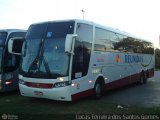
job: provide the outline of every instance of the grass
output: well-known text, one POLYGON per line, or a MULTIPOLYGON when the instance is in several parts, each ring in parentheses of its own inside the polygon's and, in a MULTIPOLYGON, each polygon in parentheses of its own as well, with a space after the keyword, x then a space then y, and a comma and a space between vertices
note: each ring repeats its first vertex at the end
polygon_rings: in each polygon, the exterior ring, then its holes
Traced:
POLYGON ((107 103, 109 102, 95 100, 89 97, 90 98, 85 98, 75 102, 67 102, 55 101, 51 100, 34 98, 24 97, 19 94, 19 92, 12 92, 10 93, 0 93, 0 117, 1 115, 1 114, 5 114, 18 115, 20 119, 21 118, 31 119, 35 118, 36 119, 47 119, 52 118, 58 119, 62 118, 71 119, 75 119, 76 114, 124 114, 156 114, 160 113, 160 107, 155 107, 147 108, 132 106, 123 106, 123 108, 117 108, 117 104, 107 103))
POLYGON ((160 71, 160 68, 155 68, 155 71, 160 71))

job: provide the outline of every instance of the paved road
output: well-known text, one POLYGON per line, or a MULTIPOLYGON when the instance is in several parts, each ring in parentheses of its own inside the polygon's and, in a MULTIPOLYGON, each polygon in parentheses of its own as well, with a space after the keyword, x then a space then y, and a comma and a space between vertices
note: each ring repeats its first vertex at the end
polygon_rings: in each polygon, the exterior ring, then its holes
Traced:
POLYGON ((103 96, 101 100, 104 101, 111 102, 109 103, 114 103, 124 106, 122 105, 132 106, 151 107, 156 106, 160 107, 160 71, 155 71, 155 73, 154 77, 148 79, 148 80, 147 84, 141 85, 134 85, 120 89, 108 92, 103 96))

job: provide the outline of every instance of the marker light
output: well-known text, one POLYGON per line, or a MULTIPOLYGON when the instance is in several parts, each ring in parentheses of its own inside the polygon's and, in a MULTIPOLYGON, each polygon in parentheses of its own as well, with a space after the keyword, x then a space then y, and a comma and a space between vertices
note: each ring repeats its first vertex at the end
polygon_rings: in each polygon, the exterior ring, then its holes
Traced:
POLYGON ((68 81, 63 81, 65 82, 58 82, 54 84, 54 86, 55 88, 68 86, 72 84, 68 81))
POLYGON ((94 81, 90 80, 89 83, 92 83, 94 81))
POLYGON ((77 84, 73 83, 70 85, 73 87, 77 86, 77 84))

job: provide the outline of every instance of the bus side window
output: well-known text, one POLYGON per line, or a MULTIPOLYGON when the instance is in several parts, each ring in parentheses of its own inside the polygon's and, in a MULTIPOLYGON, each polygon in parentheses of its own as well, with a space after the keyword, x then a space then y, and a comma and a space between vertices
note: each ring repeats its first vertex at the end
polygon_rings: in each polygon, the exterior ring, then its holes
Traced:
POLYGON ((9 53, 6 53, 4 56, 4 72, 9 73, 7 72, 12 72, 17 69, 18 69, 19 65, 19 59, 16 57, 20 57, 9 53))
POLYGON ((77 25, 77 30, 76 32, 78 36, 76 39, 75 43, 74 52, 72 67, 72 79, 74 79, 82 77, 86 75, 87 75, 90 61, 91 49, 91 43, 93 39, 93 27, 91 25, 83 24, 82 25, 81 23, 77 25))
POLYGON ((81 43, 77 41, 75 41, 74 56, 73 57, 72 72, 72 79, 74 79, 78 77, 82 77, 83 67, 83 52, 82 43, 81 43), (79 74, 79 76, 76 75, 79 74))
MULTIPOLYGON (((20 60, 20 56, 8 53, 8 45, 5 49, 4 60, 4 69, 3 67, 5 73, 10 72, 12 72, 18 69, 19 67, 20 60)), ((10 33, 10 34, 8 38, 8 40, 13 37, 25 37, 25 34, 27 33, 23 32, 14 32, 10 33)), ((16 50, 20 51, 21 49, 21 47, 19 45, 22 43, 18 44, 17 44, 15 48, 16 50)))

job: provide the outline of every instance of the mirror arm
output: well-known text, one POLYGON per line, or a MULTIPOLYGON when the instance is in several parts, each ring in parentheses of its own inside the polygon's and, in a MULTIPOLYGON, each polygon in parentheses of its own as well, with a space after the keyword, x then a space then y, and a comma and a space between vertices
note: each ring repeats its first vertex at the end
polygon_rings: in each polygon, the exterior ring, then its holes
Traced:
POLYGON ((67 52, 73 54, 74 54, 73 52, 73 48, 75 41, 75 36, 76 38, 77 34, 67 34, 65 44, 65 52, 67 52))

